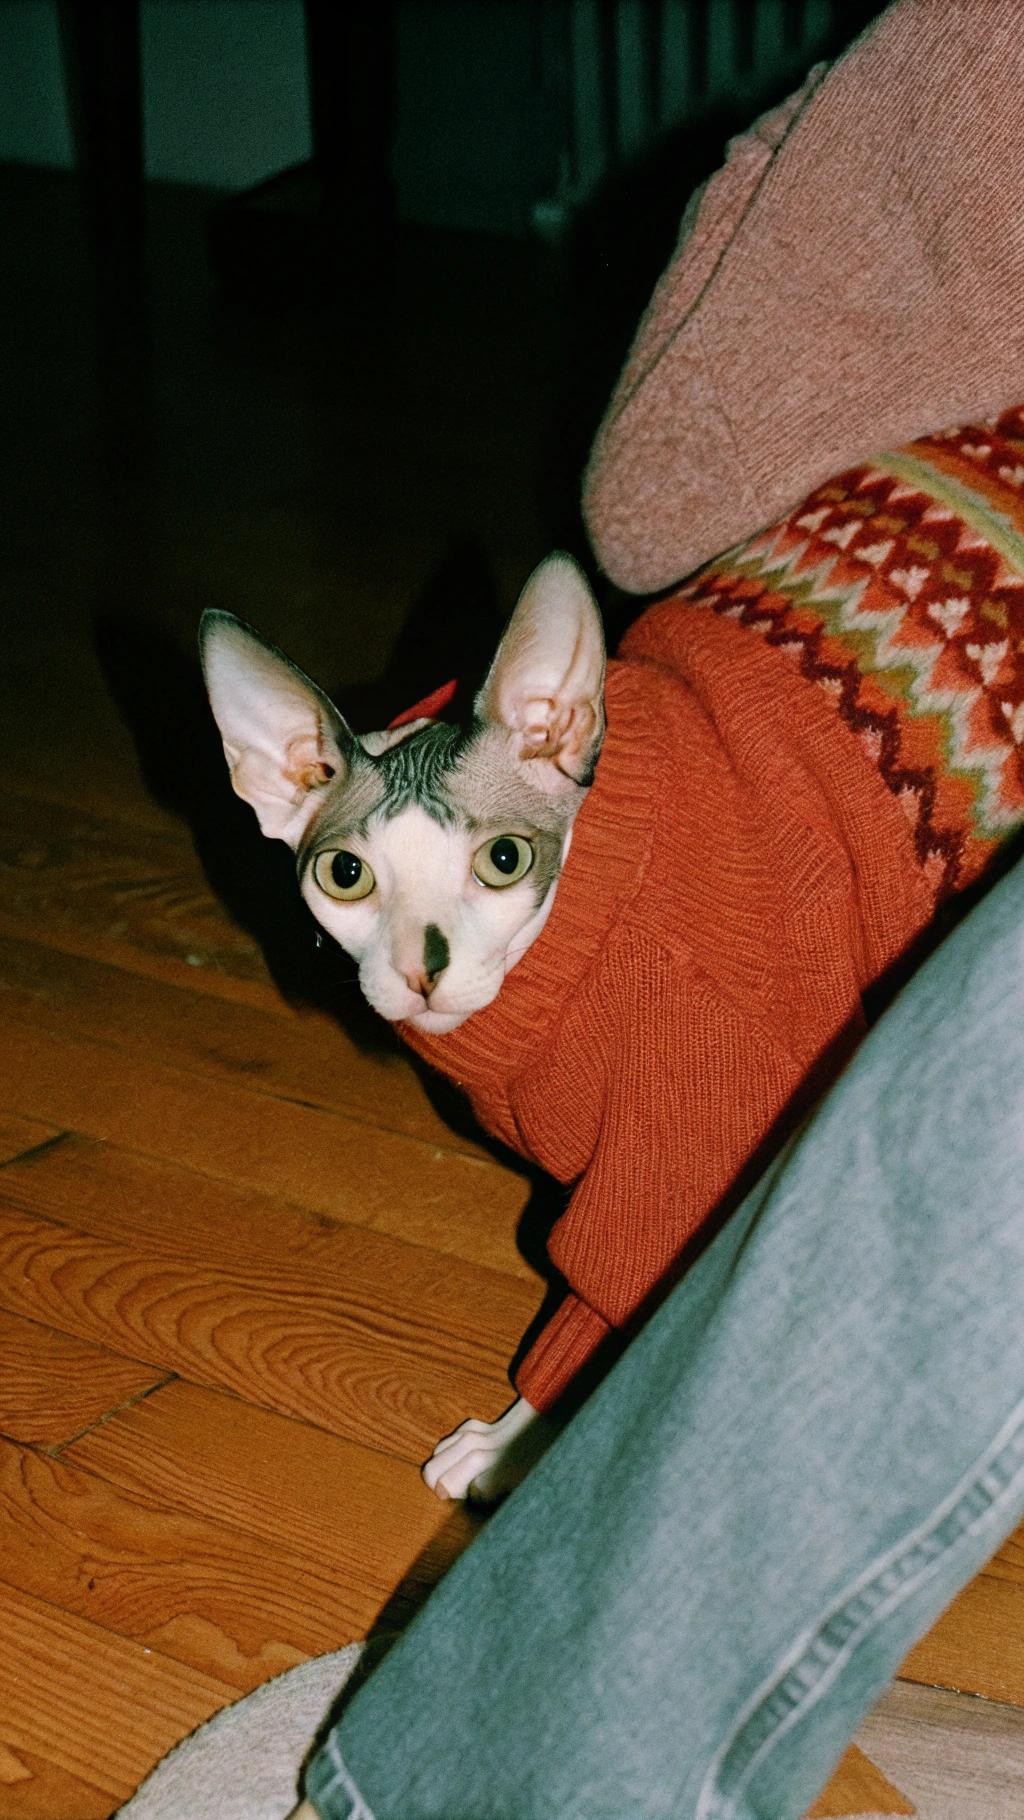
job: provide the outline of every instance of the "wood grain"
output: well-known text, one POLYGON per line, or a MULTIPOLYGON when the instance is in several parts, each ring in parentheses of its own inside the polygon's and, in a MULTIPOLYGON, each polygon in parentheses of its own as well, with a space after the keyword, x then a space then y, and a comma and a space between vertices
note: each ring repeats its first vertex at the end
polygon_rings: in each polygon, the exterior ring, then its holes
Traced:
POLYGON ((477 1531, 480 1521, 462 1505, 443 1507, 429 1494, 413 1466, 222 1394, 174 1381, 73 1444, 64 1456, 131 1494, 151 1498, 171 1509, 205 1515, 276 1548, 283 1546, 342 1581, 353 1585, 420 1588, 434 1582, 477 1531))
POLYGON ((914 1647, 899 1671, 905 1680, 940 1686, 1024 1707, 1024 1525, 1009 1538, 986 1568, 961 1592, 930 1632, 914 1647))
POLYGON ((205 990, 265 1003, 272 992, 261 952, 254 939, 232 921, 210 891, 185 829, 168 820, 164 829, 131 825, 14 788, 0 790, 0 864, 5 886, 0 898, 0 928, 5 934, 31 938, 44 928, 52 948, 112 961, 128 970, 179 981, 198 974, 205 990), (239 985, 257 987, 255 994, 238 991, 239 985))
MULTIPOLYGON (((351 1555, 336 1562, 334 1574, 314 1572, 293 1548, 262 1547, 219 1522, 170 1514, 165 1506, 114 1490, 99 1478, 64 1461, 45 1461, 23 1449, 0 1447, 0 1579, 51 1605, 144 1644, 243 1691, 311 1652, 337 1647, 373 1615, 346 1610, 336 1583, 352 1584, 351 1555)), ((867 1812, 904 1815, 914 1811, 862 1752, 852 1749, 811 1811, 814 1820, 867 1812)))
POLYGON ((163 1374, 152 1367, 8 1313, 0 1312, 0 1433, 18 1441, 56 1448, 90 1427, 115 1408, 134 1400, 165 1380, 163 1374))
POLYGON ((842 1820, 856 1816, 904 1816, 916 1814, 917 1809, 889 1780, 859 1746, 853 1745, 848 1748, 825 1788, 805 1816, 805 1820, 842 1820))
MULTIPOLYGON (((213 310, 202 248, 207 198, 155 185, 147 198, 148 296, 104 324, 95 306, 72 179, 8 169, 1 173, 0 320, 22 357, 0 364, 0 406, 17 460, 7 481, 0 589, 0 1190, 4 1189, 0 1298, 15 1417, 43 1440, 143 1374, 188 1373, 99 1418, 54 1461, 20 1446, 3 1450, 0 1571, 0 1820, 101 1820, 178 1737, 317 1632, 320 1587, 329 1630, 368 1621, 377 1598, 421 1591, 473 1533, 465 1511, 445 1511, 425 1493, 412 1462, 436 1431, 472 1406, 488 1415, 506 1399, 505 1362, 540 1293, 513 1242, 528 1187, 438 1120, 411 1070, 363 1056, 323 1014, 293 1011, 273 981, 316 994, 259 909, 261 882, 288 860, 225 810, 226 784, 192 658, 199 602, 243 612, 327 683, 394 686, 393 712, 486 650, 560 510, 557 477, 537 472, 570 337, 586 372, 593 359, 562 300, 579 301, 535 245, 404 234, 388 303, 340 338, 332 312, 213 310), (123 318, 115 384, 100 345, 123 318), (199 1562, 194 1609, 184 1603, 191 1565, 199 1562)), ((1005 1550, 912 1656, 907 1670, 1001 1688, 1020 1652, 1018 1557, 1005 1550)), ((970 1758, 971 1805, 953 1820, 1006 1820, 1006 1726, 970 1758)), ((934 1710, 938 1760, 969 1755, 950 1707, 934 1710)), ((863 1801, 863 1761, 842 1764, 829 1796, 863 1801)), ((859 1743, 900 1788, 898 1765, 867 1730, 859 1743)))
MULTIPOLYGON (((111 1811, 112 1794, 90 1786, 77 1777, 22 1746, 15 1750, 0 1741, 0 1820, 53 1820, 56 1815, 62 1820, 108 1820, 111 1811)), ((5 1729, 0 1719, 0 1733, 5 1729)))
MULTIPOLYGON (((426 1308, 418 1308, 404 1258, 397 1260, 393 1306, 382 1283, 363 1293, 350 1282, 336 1289, 315 1282, 315 1273, 266 1264, 260 1273, 207 1268, 183 1255, 74 1232, 0 1207, 0 1308, 120 1351, 200 1383, 230 1389, 246 1399, 419 1463, 438 1438, 474 1409, 492 1419, 510 1399, 503 1356, 470 1313, 459 1319, 448 1353, 426 1308)), ((413 1258, 430 1256, 407 1247, 413 1258)))
POLYGON ((857 1735, 865 1750, 877 1760, 916 1804, 923 1820, 1019 1820, 1024 1811, 1024 1714, 1012 1707, 936 1689, 899 1682, 890 1687, 861 1725, 857 1735))
POLYGON ((97 1820, 133 1791, 140 1778, 182 1735, 230 1701, 235 1691, 227 1684, 0 1582, 0 1628, 5 1644, 0 1654, 0 1742, 7 1781, 0 1780, 0 1820, 97 1820), (72 1795, 77 1785, 97 1795, 82 1812, 46 1802, 72 1795))
POLYGON ((344 1575, 306 1559, 297 1546, 277 1538, 271 1546, 204 1513, 175 1511, 148 1496, 114 1487, 82 1467, 0 1441, 0 1581, 122 1637, 133 1639, 244 1692, 310 1655, 322 1653, 364 1636, 393 1590, 382 1577, 356 1574, 350 1551, 344 1575))
POLYGON ((57 1128, 7 1112, 0 1108, 0 1166, 15 1157, 52 1140, 59 1135, 57 1128))
POLYGON ((13 1111, 117 1145, 188 1165, 204 1174, 289 1198, 338 1219, 400 1231, 415 1242, 440 1240, 444 1249, 528 1278, 531 1273, 516 1249, 515 1233, 530 1192, 525 1178, 494 1163, 396 1134, 326 1109, 267 1096, 251 1088, 222 1081, 213 1087, 184 1070, 161 1065, 72 1033, 62 1036, 11 1016, 6 1023, 2 1048, 10 1082, 5 1094, 13 1111))
POLYGON ((37 1030, 45 1029, 62 1039, 71 1031, 122 1049, 148 1064, 165 1064, 203 1079, 243 1085, 262 1094, 341 1113, 445 1147, 483 1158, 488 1153, 467 1137, 458 1137, 432 1107, 421 1082, 405 1056, 362 1053, 331 1016, 316 1010, 295 1011, 281 999, 263 1008, 193 990, 194 968, 176 985, 99 961, 57 951, 47 944, 0 938, 0 1003, 6 1016, 19 1014, 37 1030))
MULTIPOLYGON (((541 1299, 541 1284, 403 1241, 360 1224, 324 1218, 304 1206, 148 1157, 71 1136, 46 1151, 9 1164, 0 1177, 0 1203, 98 1236, 123 1239, 155 1255, 260 1280, 271 1291, 279 1289, 345 1314, 374 1334, 388 1334, 398 1343, 414 1347, 417 1329, 443 1335, 443 1357, 489 1375, 497 1364, 503 1366, 541 1299)), ((434 1192, 441 1194, 448 1174, 457 1172, 463 1159, 442 1158, 436 1168, 434 1192)))

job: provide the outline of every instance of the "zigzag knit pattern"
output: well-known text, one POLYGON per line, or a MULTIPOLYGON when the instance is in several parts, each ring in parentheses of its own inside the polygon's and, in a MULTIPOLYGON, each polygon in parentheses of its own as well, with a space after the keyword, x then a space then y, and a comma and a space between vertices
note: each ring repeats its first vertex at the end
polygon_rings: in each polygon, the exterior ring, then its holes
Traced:
POLYGON ((726 1208, 833 1077, 865 1029, 864 998, 910 954, 941 899, 974 879, 1024 816, 1024 412, 915 444, 829 481, 773 529, 745 543, 638 617, 607 670, 605 742, 547 925, 491 1003, 445 1037, 402 1028, 411 1046, 465 1089, 484 1127, 573 1190, 549 1237, 549 1256, 568 1284, 566 1299, 515 1370, 516 1387, 537 1409, 551 1406, 583 1367, 633 1325, 693 1255, 707 1217, 726 1208))
POLYGON ((931 437, 848 471, 816 490, 784 521, 728 552, 681 591, 681 597, 739 621, 793 660, 804 676, 821 687, 876 767, 910 821, 918 860, 938 900, 978 878, 998 845, 1024 823, 1024 408, 1014 408, 993 424, 974 425, 931 437))

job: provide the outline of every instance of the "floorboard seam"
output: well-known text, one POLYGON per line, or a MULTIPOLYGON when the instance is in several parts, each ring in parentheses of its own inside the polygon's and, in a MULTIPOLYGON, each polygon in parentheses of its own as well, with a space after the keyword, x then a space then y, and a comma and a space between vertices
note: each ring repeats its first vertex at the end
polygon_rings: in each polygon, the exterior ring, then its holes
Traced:
MULTIPOLYGON (((71 1129, 62 1130, 19 1152, 0 1161, 0 1171, 13 1165, 32 1160, 61 1145, 76 1134, 71 1129)), ((31 1115, 17 1115, 24 1117, 31 1115)))
MULTIPOLYGON (((429 1252, 442 1259, 450 1255, 462 1265, 514 1283, 524 1283, 530 1279, 496 1265, 484 1263, 456 1252, 440 1252, 435 1245, 407 1237, 373 1225, 345 1219, 281 1193, 265 1189, 229 1174, 219 1175, 181 1159, 69 1128, 57 1136, 8 1160, 0 1168, 0 1204, 50 1225, 80 1231, 73 1223, 73 1216, 60 1216, 38 1209, 27 1198, 3 1190, 2 1172, 10 1164, 18 1164, 36 1157, 66 1141, 76 1139, 96 1150, 109 1150, 213 1183, 258 1194, 263 1201, 278 1203, 306 1217, 321 1230, 346 1230, 356 1233, 367 1233, 404 1249, 429 1252)), ((413 1139, 412 1142, 426 1144, 427 1140, 413 1139)), ((463 1157, 464 1161, 474 1162, 479 1159, 463 1157)))
POLYGON ((61 1442, 52 1444, 42 1450, 50 1458, 58 1460, 65 1450, 103 1426, 116 1416, 138 1405, 168 1384, 179 1380, 181 1374, 177 1372, 168 1372, 155 1383, 151 1384, 115 1405, 78 1431, 61 1442))

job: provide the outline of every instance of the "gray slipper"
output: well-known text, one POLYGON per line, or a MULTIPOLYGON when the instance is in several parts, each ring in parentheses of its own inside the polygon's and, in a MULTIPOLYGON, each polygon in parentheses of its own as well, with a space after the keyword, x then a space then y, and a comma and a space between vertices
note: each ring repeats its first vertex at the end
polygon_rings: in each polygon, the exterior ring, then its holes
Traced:
POLYGON ((149 1775, 134 1795, 111 1820, 284 1820, 300 1798, 299 1778, 301 1767, 330 1710, 360 1659, 365 1645, 357 1643, 300 1664, 264 1684, 214 1716, 177 1744, 149 1775))

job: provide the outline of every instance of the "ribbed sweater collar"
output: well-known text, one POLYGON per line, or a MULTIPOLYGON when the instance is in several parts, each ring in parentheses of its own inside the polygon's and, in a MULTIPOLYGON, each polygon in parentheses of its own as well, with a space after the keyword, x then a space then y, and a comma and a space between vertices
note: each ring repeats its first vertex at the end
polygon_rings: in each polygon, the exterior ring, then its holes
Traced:
POLYGON ((648 688, 631 665, 610 663, 605 694, 607 729, 593 784, 576 819, 571 847, 548 921, 537 940, 507 976, 496 999, 446 1036, 431 1036, 401 1024, 400 1034, 419 1055, 472 1093, 514 1078, 543 1048, 561 1020, 565 1008, 644 879, 664 777, 661 731, 648 688))

